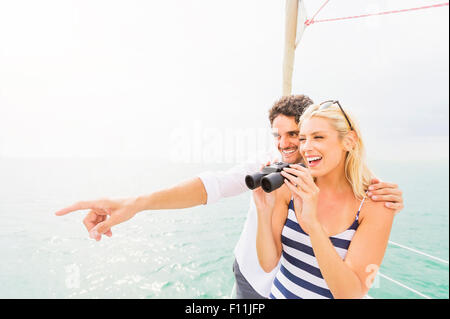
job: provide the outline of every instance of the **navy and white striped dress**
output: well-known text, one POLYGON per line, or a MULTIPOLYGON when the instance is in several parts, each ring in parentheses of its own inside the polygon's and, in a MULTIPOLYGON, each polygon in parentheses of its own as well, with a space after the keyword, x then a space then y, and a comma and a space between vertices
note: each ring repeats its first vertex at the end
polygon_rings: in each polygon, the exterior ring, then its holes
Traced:
MULTIPOLYGON (((269 298, 274 299, 320 299, 333 298, 332 294, 323 278, 308 235, 303 230, 299 224, 295 214, 293 200, 289 202, 288 217, 282 231, 282 254, 280 264, 280 268, 273 282, 269 298)), ((339 256, 344 259, 347 253, 348 248, 355 232, 359 225, 358 221, 359 215, 364 199, 363 199, 357 213, 353 224, 345 231, 334 236, 329 237, 339 256)))

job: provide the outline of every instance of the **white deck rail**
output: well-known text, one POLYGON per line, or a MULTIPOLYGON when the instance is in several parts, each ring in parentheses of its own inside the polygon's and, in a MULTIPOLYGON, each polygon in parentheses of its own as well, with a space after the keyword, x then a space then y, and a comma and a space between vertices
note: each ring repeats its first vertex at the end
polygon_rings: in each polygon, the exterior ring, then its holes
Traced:
POLYGON ((389 241, 389 245, 390 244, 406 249, 416 253, 419 254, 423 255, 427 257, 438 261, 444 263, 448 265, 449 263, 449 261, 433 256, 420 251, 403 245, 396 243, 392 241, 389 241))

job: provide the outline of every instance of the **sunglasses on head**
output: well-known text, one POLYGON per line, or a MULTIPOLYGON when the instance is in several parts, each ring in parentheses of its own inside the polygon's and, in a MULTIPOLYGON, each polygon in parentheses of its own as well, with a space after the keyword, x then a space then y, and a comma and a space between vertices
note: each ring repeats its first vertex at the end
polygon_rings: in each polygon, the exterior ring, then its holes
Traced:
POLYGON ((325 101, 320 104, 319 110, 323 110, 328 108, 335 104, 337 104, 340 109, 342 112, 350 128, 350 130, 353 130, 353 128, 345 112, 339 102, 340 101, 334 100, 327 100, 329 101, 325 101))

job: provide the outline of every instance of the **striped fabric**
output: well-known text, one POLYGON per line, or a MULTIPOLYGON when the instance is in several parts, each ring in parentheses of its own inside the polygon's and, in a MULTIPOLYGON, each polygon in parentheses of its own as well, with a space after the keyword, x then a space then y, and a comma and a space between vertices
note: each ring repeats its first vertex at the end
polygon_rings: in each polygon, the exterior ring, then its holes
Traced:
MULTIPOLYGON (((302 229, 297 220, 294 210, 293 200, 291 200, 289 206, 288 217, 282 231, 282 252, 280 268, 274 280, 269 298, 274 299, 326 299, 333 298, 332 294, 323 278, 313 251, 309 236, 302 229)), ((353 223, 346 231, 329 238, 340 257, 344 259, 351 241, 355 232, 358 227, 358 219, 360 210, 364 201, 364 198, 353 223)))

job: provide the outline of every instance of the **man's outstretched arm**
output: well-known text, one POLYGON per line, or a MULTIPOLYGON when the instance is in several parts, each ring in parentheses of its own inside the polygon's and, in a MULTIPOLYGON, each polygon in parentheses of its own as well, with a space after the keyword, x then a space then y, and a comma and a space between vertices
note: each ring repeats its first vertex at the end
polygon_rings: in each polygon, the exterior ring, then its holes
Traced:
POLYGON ((138 211, 150 210, 173 209, 179 209, 192 207, 208 203, 207 202, 207 193, 204 185, 202 181, 198 176, 194 178, 183 182, 172 187, 157 191, 148 195, 136 197, 135 204, 138 211))
POLYGON ((90 201, 81 201, 60 210, 55 213, 58 217, 79 210, 90 210, 83 221, 90 237, 99 241, 102 235, 112 236, 111 227, 118 224, 126 221, 132 218, 139 212, 147 210, 178 209, 192 207, 207 203, 207 192, 202 181, 198 176, 169 188, 157 191, 147 195, 122 199, 102 199, 90 201))
POLYGON ((224 172, 205 172, 193 178, 175 185, 171 187, 156 191, 150 194, 141 196, 122 199, 104 199, 89 201, 81 201, 60 210, 55 213, 58 217, 79 210, 90 210, 83 221, 90 237, 99 241, 102 235, 112 236, 111 227, 128 220, 135 216, 139 212, 149 210, 178 209, 187 208, 205 204, 210 204, 216 202, 222 198, 234 196, 238 195, 248 190, 245 184, 244 179, 246 174, 255 172, 255 164, 239 165, 224 172))

